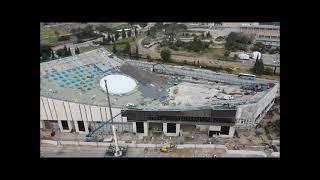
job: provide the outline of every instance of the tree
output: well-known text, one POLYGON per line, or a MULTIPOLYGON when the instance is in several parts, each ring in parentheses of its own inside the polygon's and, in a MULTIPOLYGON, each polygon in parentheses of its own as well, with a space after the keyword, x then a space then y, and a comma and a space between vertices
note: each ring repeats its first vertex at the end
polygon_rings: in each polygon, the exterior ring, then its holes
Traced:
POLYGON ((166 62, 170 61, 171 57, 171 51, 169 49, 165 48, 166 49, 161 50, 160 54, 163 61, 164 60, 166 62))
POLYGON ((120 35, 119 35, 118 31, 117 30, 115 34, 114 38, 115 36, 115 41, 117 41, 120 35))
POLYGON ((139 36, 138 35, 137 27, 135 27, 135 37, 139 36))
POLYGON ((80 51, 78 47, 76 47, 75 50, 75 54, 80 54, 80 51))
POLYGON ((70 47, 69 46, 67 56, 71 56, 72 54, 70 47))
POLYGON ((207 32, 207 38, 211 38, 211 36, 210 32, 207 32))
POLYGON ((139 58, 139 54, 138 45, 136 43, 136 57, 139 58))
POLYGON ((130 37, 131 37, 132 32, 130 28, 130 30, 128 32, 127 36, 130 37))
POLYGON ((148 62, 152 61, 151 60, 151 57, 148 53, 147 57, 146 57, 148 62))
POLYGON ((66 57, 68 54, 68 50, 66 46, 64 46, 63 51, 62 55, 63 53, 63 57, 66 57))
POLYGON ((113 53, 116 53, 117 52, 116 48, 116 44, 114 42, 113 45, 113 51, 112 49, 113 53))
POLYGON ((242 33, 232 32, 227 36, 225 45, 225 49, 231 51, 241 50, 245 51, 247 50, 247 46, 252 43, 252 38, 242 33))
POLYGON ((256 74, 262 74, 264 71, 264 66, 263 62, 261 58, 259 60, 257 56, 256 61, 254 67, 254 69, 253 69, 256 74))
POLYGON ((51 52, 52 54, 52 48, 50 46, 42 44, 40 44, 40 56, 42 61, 49 60, 52 55, 51 52))
POLYGON ((231 52, 226 50, 224 53, 224 56, 227 57, 229 56, 230 53, 231 52))
POLYGON ((54 60, 55 58, 54 52, 55 51, 51 50, 51 59, 54 60))
POLYGON ((115 40, 114 35, 113 37, 112 35, 111 40, 114 44, 115 40))
POLYGON ((108 43, 111 41, 112 41, 110 34, 108 33, 107 39, 108 43))
POLYGON ((124 29, 122 29, 122 39, 125 39, 126 37, 126 33, 124 29))
POLYGON ((124 53, 129 55, 130 58, 131 56, 131 47, 129 42, 126 42, 126 45, 123 51, 124 53))
POLYGON ((256 42, 251 49, 253 51, 258 51, 262 53, 265 53, 266 51, 266 46, 261 42, 256 42))

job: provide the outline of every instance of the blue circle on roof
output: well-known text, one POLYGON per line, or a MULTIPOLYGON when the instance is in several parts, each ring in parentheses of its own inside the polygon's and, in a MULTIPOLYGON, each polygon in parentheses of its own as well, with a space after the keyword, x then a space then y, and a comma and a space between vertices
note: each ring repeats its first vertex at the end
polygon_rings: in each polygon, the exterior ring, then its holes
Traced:
POLYGON ((50 78, 47 76, 46 76, 42 76, 46 79, 50 78))
POLYGON ((54 80, 58 80, 58 78, 54 78, 54 80))
POLYGON ((67 82, 66 85, 70 85, 70 82, 67 82))
POLYGON ((91 88, 87 88, 87 90, 91 90, 91 88))
POLYGON ((63 71, 62 74, 65 74, 67 72, 63 71))
POLYGON ((92 74, 92 72, 87 72, 90 74, 92 74))
POLYGON ((61 87, 64 87, 64 85, 62 84, 58 85, 61 87))

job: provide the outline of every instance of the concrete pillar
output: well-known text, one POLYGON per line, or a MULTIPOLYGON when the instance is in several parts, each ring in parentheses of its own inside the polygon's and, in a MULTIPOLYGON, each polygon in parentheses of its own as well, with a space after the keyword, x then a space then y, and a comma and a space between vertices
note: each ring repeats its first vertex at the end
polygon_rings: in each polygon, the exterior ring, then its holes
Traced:
POLYGON ((166 136, 167 130, 167 123, 163 123, 163 132, 166 136))
POLYGON ((149 126, 148 122, 145 122, 143 123, 144 127, 144 131, 143 135, 146 136, 148 136, 148 128, 149 130, 148 124, 149 126))
POLYGON ((40 128, 43 129, 44 129, 44 124, 43 120, 40 120, 40 128))
POLYGON ((136 124, 136 122, 134 122, 132 123, 133 127, 133 133, 137 133, 136 124))
POLYGON ((229 137, 233 137, 235 132, 235 127, 230 127, 229 133, 229 137))

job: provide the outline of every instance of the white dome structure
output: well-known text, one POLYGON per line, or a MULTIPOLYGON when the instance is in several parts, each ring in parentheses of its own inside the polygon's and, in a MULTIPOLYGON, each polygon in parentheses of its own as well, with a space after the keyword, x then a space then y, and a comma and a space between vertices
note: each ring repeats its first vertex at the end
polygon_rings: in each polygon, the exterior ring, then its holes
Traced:
POLYGON ((262 55, 261 54, 260 52, 256 51, 255 50, 252 54, 252 59, 256 60, 258 58, 260 60, 262 55))
POLYGON ((100 81, 100 87, 105 91, 106 91, 105 82, 105 80, 107 80, 108 92, 111 94, 116 95, 120 95, 125 94, 135 89, 137 85, 136 81, 130 77, 123 75, 110 75, 103 77, 100 81))

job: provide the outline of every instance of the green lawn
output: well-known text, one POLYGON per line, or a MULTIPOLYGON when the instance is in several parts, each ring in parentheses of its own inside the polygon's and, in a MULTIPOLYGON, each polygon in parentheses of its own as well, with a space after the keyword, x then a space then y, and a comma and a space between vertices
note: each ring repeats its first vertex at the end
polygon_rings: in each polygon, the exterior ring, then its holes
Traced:
POLYGON ((81 53, 82 53, 93 50, 101 47, 99 46, 89 46, 85 47, 81 47, 79 48, 80 52, 81 53))
POLYGON ((180 55, 191 56, 200 56, 198 55, 210 57, 217 56, 223 56, 224 52, 224 49, 218 48, 208 48, 203 51, 197 52, 181 50, 182 51, 177 51, 171 50, 172 52, 172 54, 180 55))
MULTIPOLYGON (((125 48, 126 44, 126 42, 129 42, 131 46, 131 48, 132 50, 134 46, 135 49, 135 39, 134 37, 130 37, 130 38, 123 39, 116 41, 116 49, 121 49, 125 48)), ((104 45, 104 46, 107 50, 112 51, 113 47, 113 44, 108 44, 110 45, 104 45)))
POLYGON ((62 31, 62 30, 49 27, 41 26, 40 29, 40 38, 44 40, 50 45, 54 45, 56 43, 59 36, 68 34, 68 32, 62 31))

